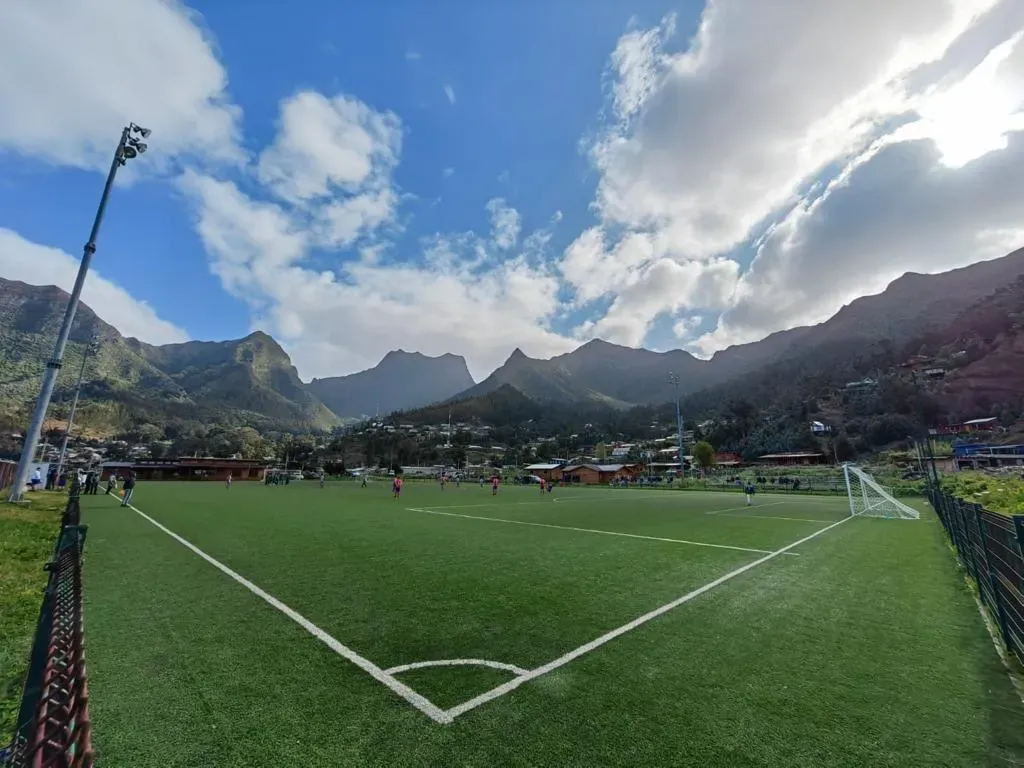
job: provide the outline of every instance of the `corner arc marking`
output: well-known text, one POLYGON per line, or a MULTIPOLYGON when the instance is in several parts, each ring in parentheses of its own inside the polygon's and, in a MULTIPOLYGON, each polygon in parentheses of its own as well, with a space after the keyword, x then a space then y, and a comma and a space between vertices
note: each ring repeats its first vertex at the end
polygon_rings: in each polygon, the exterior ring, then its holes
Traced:
POLYGON ((525 675, 530 671, 515 665, 483 659, 443 659, 418 662, 396 666, 385 670, 385 674, 394 675, 417 669, 435 667, 458 666, 481 666, 513 673, 518 676, 525 675))

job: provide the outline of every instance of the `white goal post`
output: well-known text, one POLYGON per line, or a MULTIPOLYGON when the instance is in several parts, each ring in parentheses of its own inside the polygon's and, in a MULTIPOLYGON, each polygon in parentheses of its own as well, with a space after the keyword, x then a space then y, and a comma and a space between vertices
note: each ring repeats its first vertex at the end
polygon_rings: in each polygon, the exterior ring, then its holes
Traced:
POLYGON ((846 463, 843 467, 851 514, 853 516, 881 517, 905 519, 920 519, 920 512, 897 500, 880 485, 867 473, 853 465, 846 463))

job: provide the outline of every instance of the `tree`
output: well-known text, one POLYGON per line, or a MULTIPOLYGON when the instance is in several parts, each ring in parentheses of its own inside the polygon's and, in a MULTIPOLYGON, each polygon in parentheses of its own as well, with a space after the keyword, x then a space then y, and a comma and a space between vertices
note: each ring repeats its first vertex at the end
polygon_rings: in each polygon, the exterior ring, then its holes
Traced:
POLYGON ((853 444, 847 435, 843 432, 836 440, 834 445, 835 457, 840 462, 844 462, 849 461, 855 457, 856 451, 853 444))
POLYGON ((700 441, 693 446, 692 453, 695 462, 704 470, 713 466, 716 462, 715 450, 711 444, 706 441, 700 441))

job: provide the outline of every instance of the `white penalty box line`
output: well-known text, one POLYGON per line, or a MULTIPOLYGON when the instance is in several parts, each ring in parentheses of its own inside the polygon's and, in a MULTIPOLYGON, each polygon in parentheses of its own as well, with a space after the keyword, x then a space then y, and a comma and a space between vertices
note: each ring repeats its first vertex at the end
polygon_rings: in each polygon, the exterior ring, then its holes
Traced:
POLYGON ((456 717, 507 694, 529 681, 549 673, 664 614, 781 555, 852 519, 848 517, 820 529, 809 535, 771 552, 584 644, 541 666, 528 670, 514 665, 478 659, 453 659, 402 665, 385 670, 354 651, 290 607, 139 509, 129 504, 130 509, 161 531, 238 583, 296 623, 339 655, 361 669, 435 722, 449 725, 456 717), (508 671, 516 675, 513 679, 445 711, 396 678, 395 674, 414 669, 433 666, 453 666, 466 664, 487 666, 508 671))
POLYGON ((450 709, 445 712, 453 719, 473 709, 507 694, 529 681, 547 674, 662 615, 783 554, 852 519, 847 517, 736 569, 603 635, 551 661, 450 709))
MULTIPOLYGON (((442 516, 499 523, 537 527, 583 533, 596 534, 703 547, 766 554, 772 552, 771 550, 672 538, 651 536, 624 532, 602 530, 546 523, 465 514, 426 508, 414 508, 408 507, 406 511, 442 516)), ((797 557, 798 553, 786 553, 797 557)))
POLYGON ((450 723, 452 719, 445 711, 380 667, 345 645, 296 611, 176 533, 129 503, 129 508, 160 530, 247 589, 296 623, 335 652, 361 669, 436 722, 444 724, 450 723))

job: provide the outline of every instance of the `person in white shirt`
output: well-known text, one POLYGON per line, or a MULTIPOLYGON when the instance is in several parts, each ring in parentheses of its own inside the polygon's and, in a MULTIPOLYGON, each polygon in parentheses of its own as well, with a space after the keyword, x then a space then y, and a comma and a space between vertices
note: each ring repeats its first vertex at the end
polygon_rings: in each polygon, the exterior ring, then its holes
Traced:
POLYGON ((40 469, 37 467, 34 471, 31 477, 30 482, 30 489, 34 491, 38 490, 38 486, 42 484, 42 477, 40 469))

